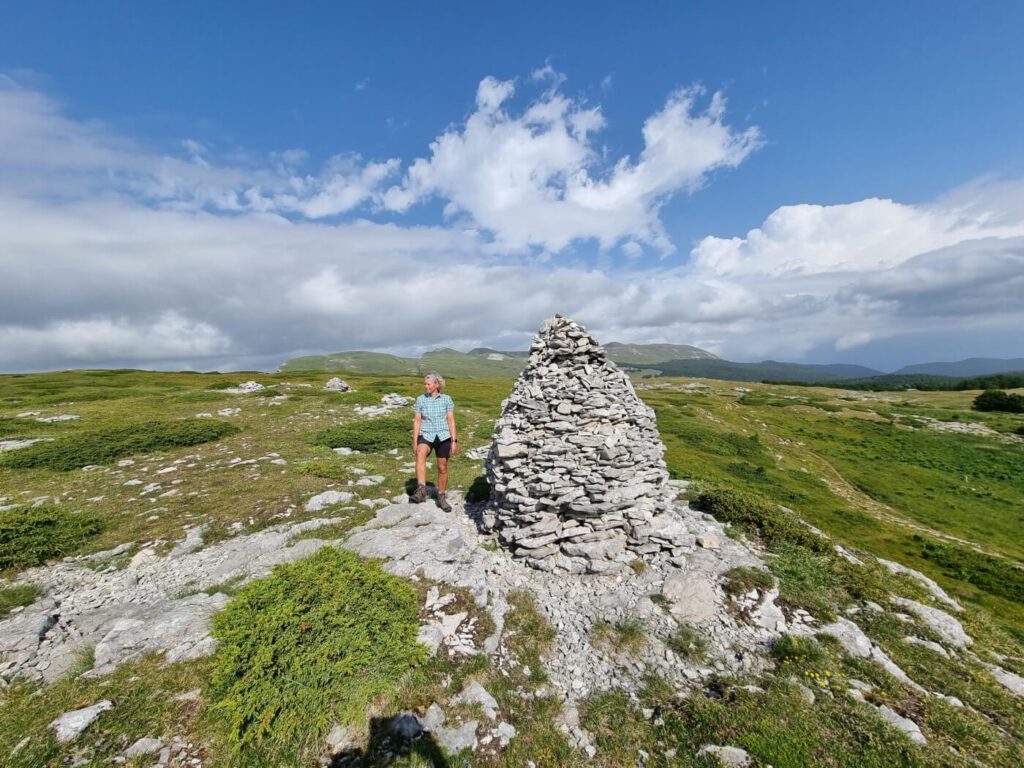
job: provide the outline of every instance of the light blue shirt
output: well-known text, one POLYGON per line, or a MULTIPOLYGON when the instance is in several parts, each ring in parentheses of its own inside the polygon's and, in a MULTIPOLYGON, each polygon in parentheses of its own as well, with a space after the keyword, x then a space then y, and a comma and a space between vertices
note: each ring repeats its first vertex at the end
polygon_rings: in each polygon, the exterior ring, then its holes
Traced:
POLYGON ((425 393, 416 398, 415 410, 421 417, 419 435, 428 441, 433 442, 436 438, 443 441, 452 437, 448 426, 447 414, 454 411, 454 404, 452 398, 446 394, 440 394, 434 398, 425 393))

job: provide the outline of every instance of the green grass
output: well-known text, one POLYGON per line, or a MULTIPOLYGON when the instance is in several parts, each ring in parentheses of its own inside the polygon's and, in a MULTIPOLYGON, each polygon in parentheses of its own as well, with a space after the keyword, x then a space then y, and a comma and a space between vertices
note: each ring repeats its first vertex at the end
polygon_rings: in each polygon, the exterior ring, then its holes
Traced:
MULTIPOLYGON (((967 607, 961 618, 981 657, 1024 675, 1024 613, 1012 565, 1021 564, 1024 498, 1019 443, 931 431, 919 417, 981 422, 1006 434, 1024 428, 1024 416, 970 411, 973 392, 903 393, 894 402, 845 400, 845 394, 821 387, 750 386, 756 391, 739 399, 731 384, 716 382, 700 393, 682 391, 676 381, 638 382, 638 392, 657 412, 671 475, 695 481, 692 494, 726 489, 740 495, 713 500, 720 516, 767 550, 765 561, 790 607, 804 606, 821 619, 868 599, 881 603, 893 592, 921 599, 921 586, 875 566, 870 553, 902 562, 933 577, 967 607), (798 520, 807 520, 863 559, 864 568, 846 562, 798 520)), ((649 685, 636 701, 612 692, 583 708, 600 750, 592 762, 572 749, 556 724, 561 703, 545 683, 544 661, 552 646, 550 629, 526 594, 514 597, 502 641, 506 653, 500 666, 482 658, 438 657, 394 675, 361 721, 445 701, 470 680, 479 680, 520 732, 503 754, 447 757, 450 766, 636 765, 640 748, 652 755, 646 765, 712 765, 693 756, 702 742, 729 743, 747 748, 763 765, 968 765, 971 757, 993 766, 1021 765, 1022 710, 982 667, 966 659, 941 660, 930 650, 904 644, 907 633, 934 640, 926 627, 863 609, 853 617, 916 680, 970 703, 964 711, 907 690, 871 661, 843 659, 828 637, 812 641, 821 653, 790 647, 763 678, 709 681, 710 698, 699 690, 682 699, 670 685, 649 685), (879 721, 869 705, 848 699, 842 691, 851 676, 877 686, 870 698, 911 716, 925 727, 929 747, 915 748, 879 721), (819 694, 815 705, 806 704, 789 677, 796 676, 819 694), (739 682, 762 686, 764 695, 738 690, 739 682), (644 707, 657 707, 661 720, 643 718, 644 707), (678 749, 676 759, 663 758, 665 749, 678 749)), ((92 537, 64 547, 70 554, 131 542, 180 541, 182 526, 207 523, 208 541, 228 535, 239 522, 246 531, 317 516, 302 509, 306 498, 330 488, 347 488, 356 468, 386 477, 385 483, 359 492, 363 497, 391 496, 409 480, 411 414, 397 414, 382 435, 365 434, 369 421, 353 410, 393 390, 412 397, 422 390, 419 376, 344 375, 358 391, 342 395, 322 391, 326 373, 218 374, 77 371, 0 377, 0 427, 27 437, 52 437, 68 445, 97 430, 132 429, 137 423, 194 420, 197 412, 237 406, 242 412, 226 422, 241 429, 210 442, 159 448, 132 456, 133 466, 106 465, 91 472, 57 472, 44 466, 16 469, 0 462, 0 504, 23 504, 41 496, 61 499, 54 509, 83 512, 104 524, 92 537), (314 436, 343 427, 367 443, 360 456, 335 457, 314 436), (254 377, 290 398, 271 406, 272 398, 218 392, 254 377), (15 416, 24 410, 81 414, 81 421, 47 425, 15 416), (288 463, 232 466, 231 459, 254 459, 274 451, 288 463), (163 482, 159 492, 142 496, 132 480, 163 482), (156 497, 172 487, 178 495, 156 497)), ((141 735, 179 735, 204 746, 204 765, 269 768, 295 760, 232 745, 225 716, 210 697, 211 660, 164 668, 146 659, 103 681, 64 681, 44 689, 16 686, 0 707, 0 755, 30 733, 32 747, 16 765, 56 765, 73 751, 48 741, 46 723, 65 710, 111 696, 119 710, 106 713, 79 745, 99 767, 141 735), (193 676, 209 695, 187 708, 169 698, 193 676)), ((464 451, 487 443, 512 379, 453 379, 449 383, 464 451)), ((458 455, 449 465, 451 487, 481 498, 488 494, 480 463, 458 455)), ((389 758, 378 752, 365 765, 426 766, 422 754, 389 758)), ((371 513, 360 509, 338 526, 308 535, 339 537, 371 513)), ((696 636, 685 627, 667 641, 684 654, 694 652, 696 636)), ((299 714, 311 722, 323 708, 314 701, 299 714)), ((485 626, 484 613, 470 602, 463 606, 485 626)), ((311 751, 317 726, 307 732, 311 751)))
POLYGON ((75 512, 64 507, 45 506, 22 507, 0 512, 0 571, 25 568, 39 565, 49 560, 77 553, 83 545, 102 531, 102 521, 91 514, 75 512))
POLYGON ((228 423, 207 419, 194 419, 175 421, 150 421, 120 426, 79 431, 52 441, 39 443, 0 456, 0 466, 16 469, 48 469, 60 471, 69 471, 89 465, 101 465, 123 457, 215 441, 237 432, 238 428, 228 423))
POLYGON ((416 592, 409 583, 385 573, 379 565, 348 552, 327 548, 301 561, 276 567, 270 576, 247 585, 214 621, 214 635, 220 642, 208 691, 230 740, 241 753, 287 762, 299 762, 316 753, 333 722, 362 725, 368 706, 378 697, 394 689, 402 673, 425 660, 424 650, 416 643, 418 607, 416 592))
POLYGON ((41 594, 40 586, 33 584, 21 584, 12 586, 0 587, 0 619, 4 618, 12 609, 31 605, 41 594))

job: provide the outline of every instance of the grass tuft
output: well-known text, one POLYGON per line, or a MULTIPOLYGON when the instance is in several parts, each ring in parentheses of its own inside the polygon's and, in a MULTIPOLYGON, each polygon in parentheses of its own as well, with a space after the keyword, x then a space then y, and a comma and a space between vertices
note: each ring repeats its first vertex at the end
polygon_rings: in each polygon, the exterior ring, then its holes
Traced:
POLYGON ((686 624, 681 624, 667 640, 666 645, 681 658, 690 661, 700 661, 706 657, 708 649, 708 641, 698 630, 686 624))
POLYGON ((596 622, 591 631, 591 639, 594 644, 619 652, 623 652, 629 655, 637 655, 647 644, 647 639, 645 627, 638 619, 630 618, 613 623, 602 619, 596 622))
POLYGON ((734 596, 744 594, 753 589, 765 591, 772 589, 775 584, 775 578, 767 571, 760 568, 742 566, 733 568, 723 574, 726 580, 724 586, 726 592, 734 596))

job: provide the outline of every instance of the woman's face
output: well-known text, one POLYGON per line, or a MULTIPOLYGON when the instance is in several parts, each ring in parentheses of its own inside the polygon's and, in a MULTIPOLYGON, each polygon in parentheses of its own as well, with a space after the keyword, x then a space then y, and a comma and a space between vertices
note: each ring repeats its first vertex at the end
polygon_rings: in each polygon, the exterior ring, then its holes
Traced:
POLYGON ((433 379, 429 377, 424 377, 424 387, 425 391, 428 395, 433 396, 438 390, 438 386, 437 382, 433 379))

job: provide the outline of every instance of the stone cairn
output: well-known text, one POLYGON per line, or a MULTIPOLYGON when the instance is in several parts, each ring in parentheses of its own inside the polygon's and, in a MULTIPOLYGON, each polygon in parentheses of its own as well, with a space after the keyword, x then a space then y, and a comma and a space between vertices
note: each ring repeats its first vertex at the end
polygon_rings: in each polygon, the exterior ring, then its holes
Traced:
POLYGON ((483 520, 497 530, 500 543, 529 565, 542 570, 593 573, 615 570, 639 558, 666 549, 673 553, 692 541, 678 515, 668 514, 673 498, 654 412, 637 397, 630 381, 582 326, 558 314, 546 321, 531 346, 528 364, 504 404, 486 464, 492 499, 483 520))

